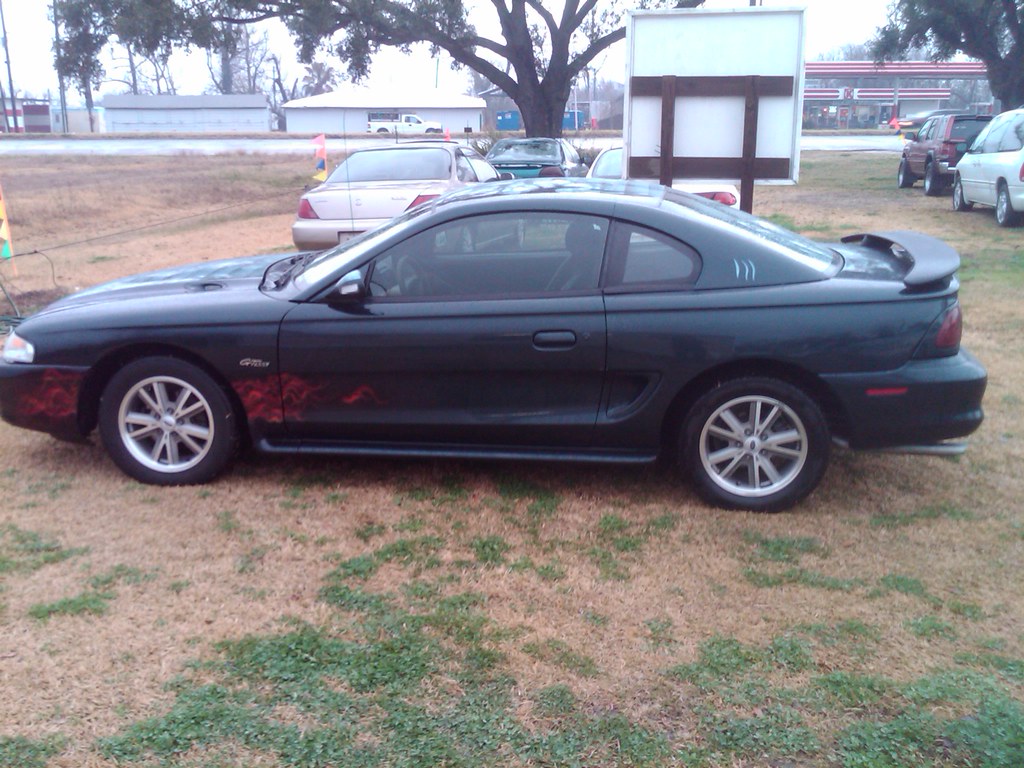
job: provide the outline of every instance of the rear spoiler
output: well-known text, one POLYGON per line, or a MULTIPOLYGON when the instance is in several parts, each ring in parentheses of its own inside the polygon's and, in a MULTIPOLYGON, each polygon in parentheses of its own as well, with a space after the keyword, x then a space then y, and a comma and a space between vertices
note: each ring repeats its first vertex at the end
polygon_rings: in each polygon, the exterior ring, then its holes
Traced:
POLYGON ((960 256, 956 250, 943 241, 931 236, 911 231, 868 232, 841 238, 843 243, 854 243, 876 250, 889 251, 899 258, 910 262, 910 267, 904 278, 905 285, 909 287, 919 287, 945 279, 953 275, 960 268, 960 256))

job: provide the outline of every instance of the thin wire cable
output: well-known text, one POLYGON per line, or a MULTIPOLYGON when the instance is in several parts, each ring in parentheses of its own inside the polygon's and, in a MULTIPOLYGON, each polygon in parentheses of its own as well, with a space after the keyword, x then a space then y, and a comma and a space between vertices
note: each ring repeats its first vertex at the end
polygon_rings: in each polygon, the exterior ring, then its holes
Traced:
POLYGON ((292 198, 295 194, 294 190, 262 198, 237 203, 210 210, 199 212, 119 231, 95 236, 75 241, 57 244, 24 252, 17 254, 21 257, 39 254, 44 255, 43 251, 50 251, 89 243, 135 233, 172 224, 191 219, 215 214, 252 204, 273 200, 287 196, 292 198))
MULTIPOLYGON (((245 206, 296 195, 294 191, 288 191, 265 197, 254 199, 161 221, 69 242, 49 246, 19 253, 18 258, 36 255, 42 256, 48 262, 51 273, 51 278, 54 288, 60 289, 56 276, 55 264, 46 252, 136 233, 192 219, 215 214, 245 206)), ((0 278, 0 290, 15 312, 15 317, 21 317, 20 310, 0 278)), ((5 323, 0 322, 0 327, 5 323)))

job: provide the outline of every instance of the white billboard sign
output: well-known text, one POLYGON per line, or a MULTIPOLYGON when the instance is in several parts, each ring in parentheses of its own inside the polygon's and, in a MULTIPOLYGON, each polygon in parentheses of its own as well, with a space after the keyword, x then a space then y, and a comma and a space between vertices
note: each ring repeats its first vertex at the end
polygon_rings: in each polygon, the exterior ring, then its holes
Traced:
POLYGON ((662 180, 703 178, 738 181, 752 190, 753 180, 790 184, 798 180, 804 60, 804 9, 751 7, 721 10, 681 9, 631 12, 627 26, 627 73, 624 133, 627 176, 662 180))

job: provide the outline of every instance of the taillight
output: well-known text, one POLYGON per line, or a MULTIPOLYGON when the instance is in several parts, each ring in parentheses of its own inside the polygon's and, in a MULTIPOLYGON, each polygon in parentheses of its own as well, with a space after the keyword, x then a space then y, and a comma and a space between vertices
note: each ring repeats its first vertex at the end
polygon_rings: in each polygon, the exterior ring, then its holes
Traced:
POLYGON ((928 359, 946 357, 954 355, 959 351, 962 333, 962 313, 959 303, 954 300, 934 321, 931 325, 928 332, 922 340, 914 354, 915 359, 928 359))
POLYGON ((319 218, 309 202, 305 197, 300 200, 297 216, 302 219, 317 219, 319 218))
POLYGON ((962 313, 959 303, 955 303, 945 313, 938 331, 935 337, 934 345, 941 350, 958 349, 962 338, 962 313))
POLYGON ((406 211, 413 208, 428 201, 438 197, 438 194, 421 194, 417 196, 407 208, 406 211))
POLYGON ((718 191, 716 192, 698 192, 697 195, 720 203, 730 207, 736 204, 737 198, 731 193, 727 191, 718 191))

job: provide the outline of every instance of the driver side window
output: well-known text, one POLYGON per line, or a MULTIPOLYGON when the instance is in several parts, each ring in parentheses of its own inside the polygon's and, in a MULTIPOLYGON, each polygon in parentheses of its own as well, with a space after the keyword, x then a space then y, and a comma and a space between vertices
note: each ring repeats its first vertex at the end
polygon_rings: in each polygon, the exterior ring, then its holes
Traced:
POLYGON ((369 278, 371 296, 378 298, 419 299, 443 298, 447 300, 508 297, 596 291, 599 283, 609 222, 601 217, 557 212, 517 211, 468 217, 442 224, 413 236, 385 252, 375 260, 369 278))

